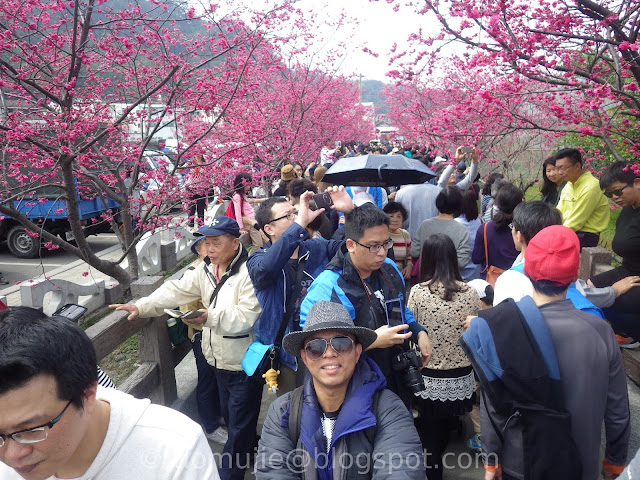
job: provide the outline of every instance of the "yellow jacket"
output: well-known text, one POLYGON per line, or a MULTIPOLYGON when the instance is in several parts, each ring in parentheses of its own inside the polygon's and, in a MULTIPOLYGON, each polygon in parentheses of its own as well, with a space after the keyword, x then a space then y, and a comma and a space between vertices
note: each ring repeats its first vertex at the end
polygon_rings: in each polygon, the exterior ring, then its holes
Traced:
POLYGON ((590 172, 584 172, 575 183, 567 182, 561 193, 560 199, 557 207, 563 215, 563 225, 577 232, 599 233, 605 230, 609 223, 610 212, 609 207, 609 202, 600 189, 599 182, 590 172))

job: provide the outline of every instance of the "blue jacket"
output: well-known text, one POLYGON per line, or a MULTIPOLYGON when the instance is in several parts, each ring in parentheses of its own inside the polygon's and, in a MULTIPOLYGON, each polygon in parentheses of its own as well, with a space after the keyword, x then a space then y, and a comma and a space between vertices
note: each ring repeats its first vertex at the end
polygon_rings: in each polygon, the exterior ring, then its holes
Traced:
MULTIPOLYGON (((306 230, 294 222, 274 244, 270 242, 249 257, 247 266, 262 312, 254 327, 254 337, 266 344, 273 344, 282 321, 287 303, 292 292, 294 279, 290 279, 287 270, 287 265, 294 250, 299 247, 298 262, 304 261, 303 274, 309 286, 322 271, 344 242, 309 238, 306 230)), ((299 306, 306 293, 304 288, 292 314, 285 332, 299 330, 299 306)), ((293 369, 297 368, 295 358, 280 350, 281 362, 293 369)))
MULTIPOLYGON (((382 209, 384 205, 385 195, 384 195, 382 187, 365 187, 366 193, 370 194, 374 198, 374 203, 378 208, 382 209)), ((349 194, 352 199, 354 198, 353 187, 347 186, 349 187, 345 187, 345 191, 349 194)), ((356 187, 359 191, 363 189, 363 187, 356 187)))
MULTIPOLYGON (((372 314, 366 318, 360 316, 360 309, 367 306, 363 300, 366 294, 362 286, 359 275, 349 257, 340 251, 327 266, 325 271, 315 279, 301 305, 300 314, 300 328, 304 326, 306 316, 313 305, 320 300, 339 302, 346 307, 357 326, 363 326, 374 330, 386 323, 386 319, 374 318, 372 314)), ((400 299, 404 315, 404 322, 408 324, 415 336, 425 329, 417 323, 412 312, 406 307, 404 299, 404 280, 394 261, 386 257, 384 263, 380 270, 386 274, 395 288, 395 297, 400 299)), ((381 286, 385 300, 391 300, 392 296, 387 284, 383 282, 381 286)), ((374 271, 373 277, 377 274, 374 271)))
POLYGON ((397 396, 385 388, 385 379, 375 363, 370 359, 361 357, 356 366, 348 387, 345 399, 339 411, 328 453, 321 422, 322 410, 318 402, 310 374, 305 378, 298 444, 294 445, 289 433, 290 393, 278 398, 270 407, 263 429, 256 459, 256 478, 275 480, 309 479, 328 480, 346 480, 355 478, 386 479, 424 479, 424 467, 421 445, 410 414, 397 396), (374 443, 370 444, 365 432, 368 427, 375 427, 374 443), (372 400, 376 391, 380 391, 375 415, 372 410, 372 400))

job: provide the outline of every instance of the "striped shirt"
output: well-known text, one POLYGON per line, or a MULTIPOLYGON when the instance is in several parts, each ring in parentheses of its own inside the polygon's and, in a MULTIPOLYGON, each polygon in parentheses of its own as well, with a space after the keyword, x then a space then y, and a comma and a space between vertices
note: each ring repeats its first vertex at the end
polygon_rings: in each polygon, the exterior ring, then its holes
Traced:
POLYGON ((393 251, 396 264, 401 271, 406 264, 406 260, 410 259, 411 239, 408 232, 403 229, 399 229, 398 233, 390 233, 390 237, 393 241, 393 251))

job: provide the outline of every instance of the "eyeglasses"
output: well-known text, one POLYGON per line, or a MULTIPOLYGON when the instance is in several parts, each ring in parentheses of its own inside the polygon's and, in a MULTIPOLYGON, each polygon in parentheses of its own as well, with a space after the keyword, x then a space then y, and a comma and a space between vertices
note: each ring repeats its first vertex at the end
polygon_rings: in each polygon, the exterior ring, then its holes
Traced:
POLYGON ((624 187, 617 189, 609 191, 605 191, 603 192, 606 197, 611 198, 615 195, 615 196, 620 197, 623 193, 624 189, 633 185, 629 183, 624 186, 624 187))
POLYGON ((576 165, 579 162, 577 162, 567 166, 557 166, 556 164, 556 170, 562 172, 564 172, 576 165))
POLYGON ((65 412, 71 404, 73 400, 70 400, 59 414, 52 420, 42 425, 28 429, 4 435, 5 434, 0 434, 0 447, 4 446, 7 439, 10 438, 21 444, 28 444, 37 443, 46 440, 48 435, 48 430, 52 428, 55 424, 59 422, 65 412))
POLYGON ((269 222, 270 223, 272 223, 280 220, 285 218, 288 220, 294 220, 296 217, 298 213, 297 211, 292 211, 280 217, 274 219, 269 222))
POLYGON ((321 338, 314 339, 308 342, 305 346, 305 351, 308 358, 312 360, 319 360, 325 353, 330 343, 333 350, 339 355, 348 354, 352 351, 354 344, 353 338, 346 336, 335 336, 328 340, 321 338))
POLYGON ((389 240, 382 244, 371 245, 371 246, 364 245, 354 240, 353 241, 357 244, 363 247, 368 249, 370 253, 376 253, 380 252, 383 248, 386 250, 388 250, 393 247, 393 239, 390 238, 389 240))

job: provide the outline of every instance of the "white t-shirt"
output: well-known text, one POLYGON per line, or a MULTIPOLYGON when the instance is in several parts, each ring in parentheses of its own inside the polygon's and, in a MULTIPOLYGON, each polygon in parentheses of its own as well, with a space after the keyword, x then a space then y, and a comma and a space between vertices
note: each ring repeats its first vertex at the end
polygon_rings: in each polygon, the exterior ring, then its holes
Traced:
MULTIPOLYGON (((211 450, 200 426, 182 413, 164 406, 152 404, 148 399, 140 400, 117 390, 98 387, 97 399, 109 402, 111 408, 107 434, 97 455, 87 472, 76 480, 219 480, 219 474, 211 450)), ((24 480, 13 469, 0 462, 0 480, 24 480)), ((53 475, 49 480, 57 480, 53 475)))

